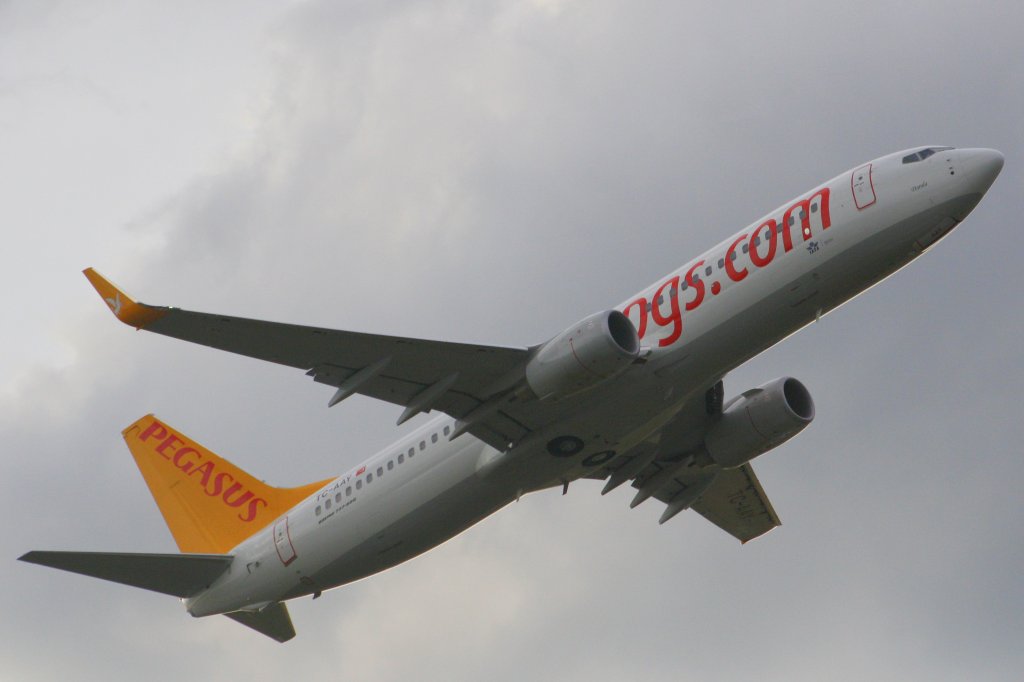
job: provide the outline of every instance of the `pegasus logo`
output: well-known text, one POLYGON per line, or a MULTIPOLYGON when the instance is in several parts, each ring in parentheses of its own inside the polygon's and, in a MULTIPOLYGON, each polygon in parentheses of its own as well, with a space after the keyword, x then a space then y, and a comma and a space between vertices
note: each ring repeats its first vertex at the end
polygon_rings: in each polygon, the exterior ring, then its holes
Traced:
MULTIPOLYGON (((168 429, 156 419, 138 435, 138 439, 144 442, 152 438, 161 442, 148 444, 153 452, 172 463, 188 479, 193 480, 206 495, 220 500, 226 506, 232 508, 245 508, 236 517, 244 522, 251 522, 255 520, 260 507, 268 508, 268 500, 258 497, 231 473, 220 470, 231 465, 217 459, 209 458, 168 429)), ((177 491, 176 495, 186 495, 185 491, 177 491)))
MULTIPOLYGON (((794 249, 794 233, 810 244, 805 246, 810 254, 820 250, 821 241, 810 241, 813 235, 811 215, 816 215, 821 232, 831 227, 830 204, 830 188, 825 186, 789 206, 780 216, 767 218, 754 229, 737 236, 719 261, 719 266, 732 282, 740 282, 750 274, 751 268, 743 264, 745 259, 755 268, 760 269, 770 265, 778 254, 778 245, 781 236, 782 248, 786 254, 794 249)), ((635 324, 639 338, 644 339, 648 329, 649 317, 660 330, 669 329, 656 341, 659 347, 669 346, 681 338, 683 327, 683 312, 693 312, 706 301, 706 290, 715 296, 722 292, 722 282, 712 281, 707 285, 704 278, 712 278, 713 268, 702 259, 691 263, 685 274, 675 274, 662 284, 649 298, 643 295, 628 304, 622 311, 635 324), (680 303, 684 292, 692 295, 691 299, 680 303)))
POLYGON ((104 299, 108 304, 115 315, 119 317, 121 312, 122 306, 122 302, 119 293, 115 293, 115 298, 106 298, 104 299))

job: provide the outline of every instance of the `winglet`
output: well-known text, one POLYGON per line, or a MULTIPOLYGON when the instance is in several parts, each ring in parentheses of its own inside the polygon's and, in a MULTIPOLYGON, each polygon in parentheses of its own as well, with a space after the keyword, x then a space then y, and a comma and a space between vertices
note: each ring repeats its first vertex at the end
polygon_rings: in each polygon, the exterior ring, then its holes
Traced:
POLYGON ((85 269, 83 273, 120 321, 137 329, 141 329, 168 313, 166 308, 151 306, 136 302, 91 267, 85 269))

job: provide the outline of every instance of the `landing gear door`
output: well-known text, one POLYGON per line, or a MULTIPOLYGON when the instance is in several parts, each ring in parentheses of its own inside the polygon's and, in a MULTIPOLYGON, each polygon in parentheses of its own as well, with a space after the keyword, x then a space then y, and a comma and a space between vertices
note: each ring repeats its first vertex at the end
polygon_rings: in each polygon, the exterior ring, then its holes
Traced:
POLYGON ((876 202, 876 195, 873 187, 872 174, 872 164, 869 163, 854 170, 851 176, 851 186, 855 204, 858 210, 862 210, 872 205, 876 202))
POLYGON ((291 541, 288 526, 288 517, 286 516, 276 522, 273 529, 274 542, 278 556, 284 565, 287 566, 293 562, 297 557, 296 551, 291 541))

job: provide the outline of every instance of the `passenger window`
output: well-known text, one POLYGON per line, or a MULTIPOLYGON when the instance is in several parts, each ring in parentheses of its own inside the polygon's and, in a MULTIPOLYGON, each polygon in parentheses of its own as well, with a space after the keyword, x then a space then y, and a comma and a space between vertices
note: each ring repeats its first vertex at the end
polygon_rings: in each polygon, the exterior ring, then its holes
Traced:
POLYGON ((743 243, 742 247, 742 251, 744 254, 748 253, 748 248, 749 248, 747 243, 743 243))
POLYGON ((409 451, 408 449, 408 455, 411 459, 413 457, 415 453, 415 449, 413 447, 410 447, 409 451))
POLYGON ((389 471, 393 470, 394 466, 394 462, 390 460, 387 463, 387 468, 389 471))
POLYGON ((315 514, 318 516, 320 516, 322 512, 322 509, 320 505, 318 505, 315 510, 315 514))
POLYGON ((688 288, 688 284, 685 280, 681 283, 680 287, 680 291, 684 291, 688 288))
POLYGON ((818 207, 817 203, 811 205, 810 210, 811 213, 815 213, 818 211, 818 207))
POLYGON ((718 262, 718 268, 721 269, 724 267, 724 259, 719 259, 718 262))
POLYGON ((438 439, 438 437, 436 433, 431 435, 431 442, 433 443, 437 443, 438 439))
POLYGON ((350 486, 346 487, 345 494, 347 496, 351 496, 352 492, 352 488, 353 487, 350 486))
POLYGON ((373 475, 372 473, 368 473, 366 479, 367 484, 371 483, 373 479, 373 475))
POLYGON ((670 290, 670 298, 676 298, 678 295, 677 290, 674 288, 670 290))
POLYGON ((419 449, 422 451, 425 450, 426 446, 426 442, 424 441, 420 441, 419 445, 419 449))
POLYGON ((383 467, 378 467, 377 469, 377 473, 378 477, 381 477, 383 475, 383 471, 384 471, 383 467))
POLYGON ((450 428, 449 426, 445 426, 443 430, 444 435, 447 436, 448 436, 450 432, 450 428))
POLYGON ((356 489, 359 490, 362 488, 363 481, 361 479, 356 481, 356 489))
POLYGON ((336 503, 340 503, 342 499, 342 493, 338 492, 335 497, 335 501, 336 503))
POLYGON ((329 498, 325 501, 324 506, 326 510, 330 510, 332 505, 332 500, 329 498))
POLYGON ((710 277, 712 274, 713 270, 711 266, 707 266, 705 269, 705 274, 710 277))
MULTIPOLYGON (((753 240, 753 244, 755 247, 760 245, 761 241, 761 239, 760 235, 756 235, 753 240)), ((746 251, 746 249, 744 246, 744 250, 746 251)), ((765 238, 768 239, 768 237, 765 238)))
POLYGON ((397 458, 398 463, 400 464, 404 462, 404 454, 399 454, 397 458))
MULTIPOLYGON (((731 261, 735 261, 737 257, 737 252, 733 251, 729 253, 729 258, 731 261)), ((747 245, 744 245, 744 252, 745 250, 745 246, 747 245)))

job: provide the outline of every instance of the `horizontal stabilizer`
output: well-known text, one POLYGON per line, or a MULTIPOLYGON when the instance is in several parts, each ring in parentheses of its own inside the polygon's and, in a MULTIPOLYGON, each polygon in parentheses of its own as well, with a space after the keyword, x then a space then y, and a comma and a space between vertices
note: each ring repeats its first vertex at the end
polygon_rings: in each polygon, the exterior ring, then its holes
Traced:
POLYGON ((279 642, 285 642, 295 637, 295 632, 286 605, 280 602, 275 602, 258 611, 240 611, 224 614, 228 617, 279 642))
POLYGON ((19 560, 81 574, 182 598, 193 596, 206 588, 226 571, 232 560, 230 555, 119 553, 51 551, 32 551, 20 556, 19 560))

